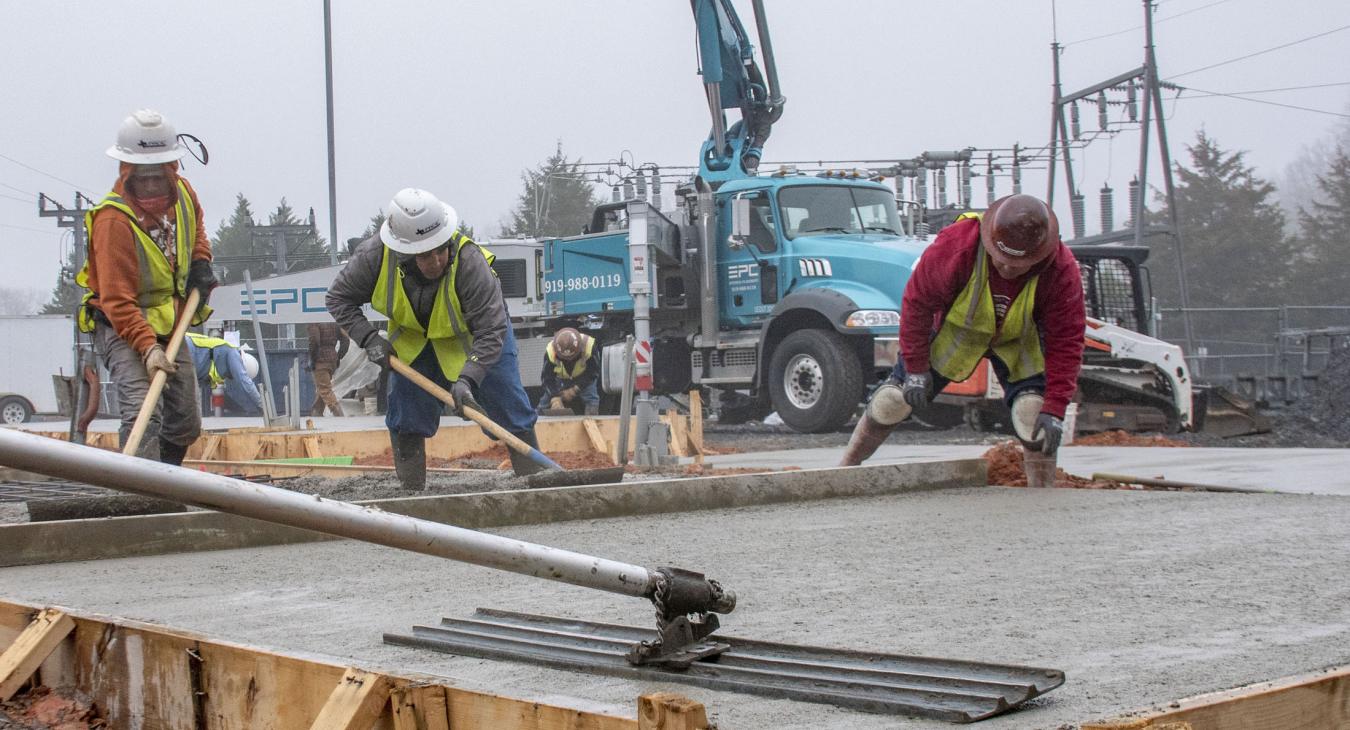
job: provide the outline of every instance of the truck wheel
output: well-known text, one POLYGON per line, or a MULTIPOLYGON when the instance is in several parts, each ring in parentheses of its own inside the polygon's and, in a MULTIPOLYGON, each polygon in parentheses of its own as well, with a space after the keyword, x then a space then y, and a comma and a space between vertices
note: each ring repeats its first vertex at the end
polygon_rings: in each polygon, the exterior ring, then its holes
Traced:
POLYGON ((33 413, 32 409, 24 398, 17 396, 8 396, 0 400, 0 423, 7 425, 16 425, 28 421, 33 413))
POLYGON ((864 392, 860 362, 855 350, 843 337, 832 331, 817 329, 806 329, 792 332, 775 348, 770 365, 770 392, 772 404, 785 423, 794 430, 806 433, 822 433, 836 430, 844 426, 855 412, 864 392))

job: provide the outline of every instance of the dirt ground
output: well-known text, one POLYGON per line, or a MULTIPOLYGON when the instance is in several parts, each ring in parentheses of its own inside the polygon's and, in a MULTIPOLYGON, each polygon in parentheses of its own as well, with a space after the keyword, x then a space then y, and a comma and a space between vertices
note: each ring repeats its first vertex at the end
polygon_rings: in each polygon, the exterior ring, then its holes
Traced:
POLYGON ((88 730, 106 727, 89 698, 66 690, 55 691, 45 686, 40 687, 21 693, 8 702, 0 703, 0 730, 88 730))

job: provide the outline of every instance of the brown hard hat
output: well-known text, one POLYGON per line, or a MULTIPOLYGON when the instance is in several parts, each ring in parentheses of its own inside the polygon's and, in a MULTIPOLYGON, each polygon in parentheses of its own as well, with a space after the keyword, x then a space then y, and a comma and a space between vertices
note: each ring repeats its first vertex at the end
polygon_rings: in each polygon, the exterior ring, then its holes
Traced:
POLYGON ((1059 228, 1056 216, 1042 200, 1029 195, 1017 194, 995 200, 983 216, 980 233, 983 246, 990 256, 998 262, 1010 266, 1020 266, 1038 263, 1052 254, 1059 239, 1059 228))
POLYGON ((583 342, 583 336, 576 328, 566 327, 556 331, 552 341, 555 353, 559 358, 570 361, 576 359, 581 353, 583 342))

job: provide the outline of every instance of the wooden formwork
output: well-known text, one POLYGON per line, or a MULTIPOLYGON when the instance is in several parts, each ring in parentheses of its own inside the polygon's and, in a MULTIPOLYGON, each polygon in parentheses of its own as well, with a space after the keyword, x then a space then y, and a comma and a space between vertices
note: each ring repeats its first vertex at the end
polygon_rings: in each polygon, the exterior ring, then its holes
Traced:
POLYGON ((709 726, 703 705, 678 695, 662 692, 637 698, 635 716, 629 717, 522 700, 454 687, 440 678, 363 669, 310 657, 292 656, 217 640, 152 624, 0 601, 0 701, 5 701, 30 682, 55 688, 72 687, 91 698, 110 727, 191 728, 198 730, 285 730, 309 728, 368 730, 558 730, 706 730, 709 726))
MULTIPOLYGON (((390 450, 386 430, 340 430, 240 428, 205 433, 189 448, 186 458, 194 462, 245 462, 263 459, 306 458, 329 456, 376 457, 390 450)), ((613 458, 619 428, 617 416, 538 421, 536 432, 542 452, 598 451, 613 458)), ((492 448, 495 444, 476 425, 444 425, 427 443, 428 457, 454 459, 492 448)), ((660 419, 671 426, 670 453, 686 457, 700 452, 702 445, 701 421, 690 425, 687 416, 670 413, 660 419)), ((94 432, 87 435, 88 445, 109 450, 118 450, 118 434, 114 432, 94 432)), ((38 432, 42 435, 63 440, 67 435, 59 432, 38 432)))

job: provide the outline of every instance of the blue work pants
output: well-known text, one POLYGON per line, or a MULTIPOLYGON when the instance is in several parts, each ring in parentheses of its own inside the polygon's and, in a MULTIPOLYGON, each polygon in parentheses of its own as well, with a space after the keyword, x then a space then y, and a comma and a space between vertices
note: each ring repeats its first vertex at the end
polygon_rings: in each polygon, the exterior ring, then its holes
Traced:
MULTIPOLYGON (((537 416, 530 404, 520 379, 517 343, 509 327, 504 337, 501 358, 488 372, 482 383, 473 388, 474 397, 483 407, 489 418, 513 434, 518 436, 534 428, 537 416)), ((436 433, 444 406, 437 398, 396 372, 390 372, 389 377, 388 404, 386 424, 390 431, 430 437, 436 433)), ((445 389, 450 390, 450 382, 445 376, 435 355, 434 347, 429 343, 412 363, 411 367, 445 389)))

